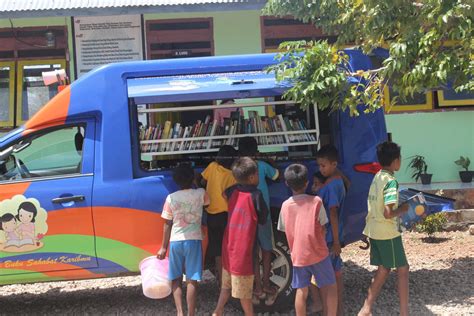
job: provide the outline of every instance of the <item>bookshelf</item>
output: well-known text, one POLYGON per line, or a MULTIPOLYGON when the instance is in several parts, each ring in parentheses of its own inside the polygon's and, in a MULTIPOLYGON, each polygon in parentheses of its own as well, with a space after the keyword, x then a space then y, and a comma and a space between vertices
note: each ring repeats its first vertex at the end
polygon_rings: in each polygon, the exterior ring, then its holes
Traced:
POLYGON ((244 117, 241 112, 241 108, 282 105, 289 105, 296 106, 295 102, 281 101, 272 101, 270 102, 260 102, 237 104, 208 105, 196 106, 138 109, 138 114, 147 114, 169 112, 198 111, 232 108, 237 110, 232 112, 230 116, 221 124, 209 115, 196 121, 193 125, 183 126, 178 122, 165 121, 165 123, 147 127, 140 130, 140 146, 142 156, 156 156, 205 153, 218 151, 221 146, 226 145, 238 147, 238 139, 249 136, 255 137, 260 149, 269 148, 283 148, 296 146, 319 145, 319 135, 317 110, 314 106, 315 128, 307 129, 307 124, 310 120, 308 111, 306 120, 295 118, 289 118, 282 115, 275 115, 271 117, 259 115, 257 111, 248 110, 248 117, 244 117))

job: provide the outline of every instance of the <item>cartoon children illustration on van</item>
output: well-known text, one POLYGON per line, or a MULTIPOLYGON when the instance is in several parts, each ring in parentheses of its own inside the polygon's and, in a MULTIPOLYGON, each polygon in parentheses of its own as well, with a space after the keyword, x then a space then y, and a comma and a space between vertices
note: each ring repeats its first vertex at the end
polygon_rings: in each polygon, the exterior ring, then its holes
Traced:
POLYGON ((46 217, 47 219, 47 213, 44 209, 40 207, 39 202, 35 199, 28 199, 22 195, 18 195, 9 200, 4 200, 0 202, 0 251, 7 252, 29 252, 43 247, 42 239, 47 230, 46 217))
POLYGON ((17 224, 17 219, 11 213, 7 213, 0 217, 0 230, 3 230, 5 234, 5 239, 6 241, 4 245, 5 248, 12 246, 20 247, 21 243, 21 235, 19 232, 17 224))
POLYGON ((30 244, 34 245, 35 243, 34 238, 35 240, 35 218, 37 214, 37 210, 33 203, 29 202, 23 202, 18 209, 18 214, 16 217, 18 221, 18 229, 22 237, 22 244, 30 244))

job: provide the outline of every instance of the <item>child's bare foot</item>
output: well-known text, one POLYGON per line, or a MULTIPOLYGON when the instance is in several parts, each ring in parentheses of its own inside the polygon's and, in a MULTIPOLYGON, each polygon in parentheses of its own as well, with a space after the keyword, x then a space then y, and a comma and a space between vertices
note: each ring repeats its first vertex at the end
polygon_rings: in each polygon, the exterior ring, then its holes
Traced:
POLYGON ((371 310, 364 306, 363 306, 361 310, 359 311, 358 316, 372 316, 371 310))
POLYGON ((221 316, 224 314, 222 312, 214 311, 212 314, 212 316, 221 316))

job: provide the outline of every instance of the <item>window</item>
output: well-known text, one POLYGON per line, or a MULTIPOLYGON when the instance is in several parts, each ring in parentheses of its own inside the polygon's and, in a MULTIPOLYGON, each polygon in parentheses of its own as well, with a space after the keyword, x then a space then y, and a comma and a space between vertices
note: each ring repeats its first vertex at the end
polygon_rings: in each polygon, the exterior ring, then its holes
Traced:
POLYGON ((304 23, 291 17, 279 18, 268 16, 263 16, 261 19, 262 41, 262 52, 277 52, 280 44, 286 41, 294 41, 305 40, 307 41, 321 39, 326 39, 330 42, 334 42, 337 38, 334 36, 328 36, 323 34, 321 30, 308 23, 304 23))
POLYGON ((16 27, 0 28, 0 127, 10 128, 21 125, 33 115, 48 101, 57 93, 57 85, 44 86, 42 79, 41 72, 63 68, 67 69, 68 50, 67 39, 67 28, 63 26, 28 27, 20 28, 16 27))
POLYGON ((24 139, 11 147, 4 150, 0 153, 0 180, 14 180, 41 177, 58 176, 81 173, 82 147, 85 134, 85 125, 76 125, 48 131, 44 133, 31 136, 24 139))
POLYGON ((146 21, 147 53, 147 59, 183 58, 190 57, 195 57, 210 56, 214 55, 213 26, 213 22, 212 18, 200 18, 196 19, 180 19, 158 20, 146 21))

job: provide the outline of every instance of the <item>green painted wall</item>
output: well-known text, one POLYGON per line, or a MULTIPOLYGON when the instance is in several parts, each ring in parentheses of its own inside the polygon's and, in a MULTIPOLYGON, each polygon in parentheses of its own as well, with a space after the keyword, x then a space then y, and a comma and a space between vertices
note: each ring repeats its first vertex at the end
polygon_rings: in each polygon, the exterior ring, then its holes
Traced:
POLYGON ((165 19, 196 18, 213 17, 213 22, 215 55, 248 54, 261 52, 260 11, 234 11, 232 12, 214 12, 192 13, 160 14, 144 14, 144 20, 165 19))
POLYGON ((432 182, 459 181, 458 171, 462 170, 453 162, 461 155, 469 156, 472 161, 471 170, 474 169, 474 111, 470 110, 458 111, 403 114, 392 114, 386 115, 387 130, 392 133, 393 141, 398 143, 402 148, 402 166, 397 176, 400 182, 414 182, 410 177, 410 170, 406 168, 409 162, 408 157, 418 154, 425 156, 428 166, 428 172, 433 174, 432 182))

